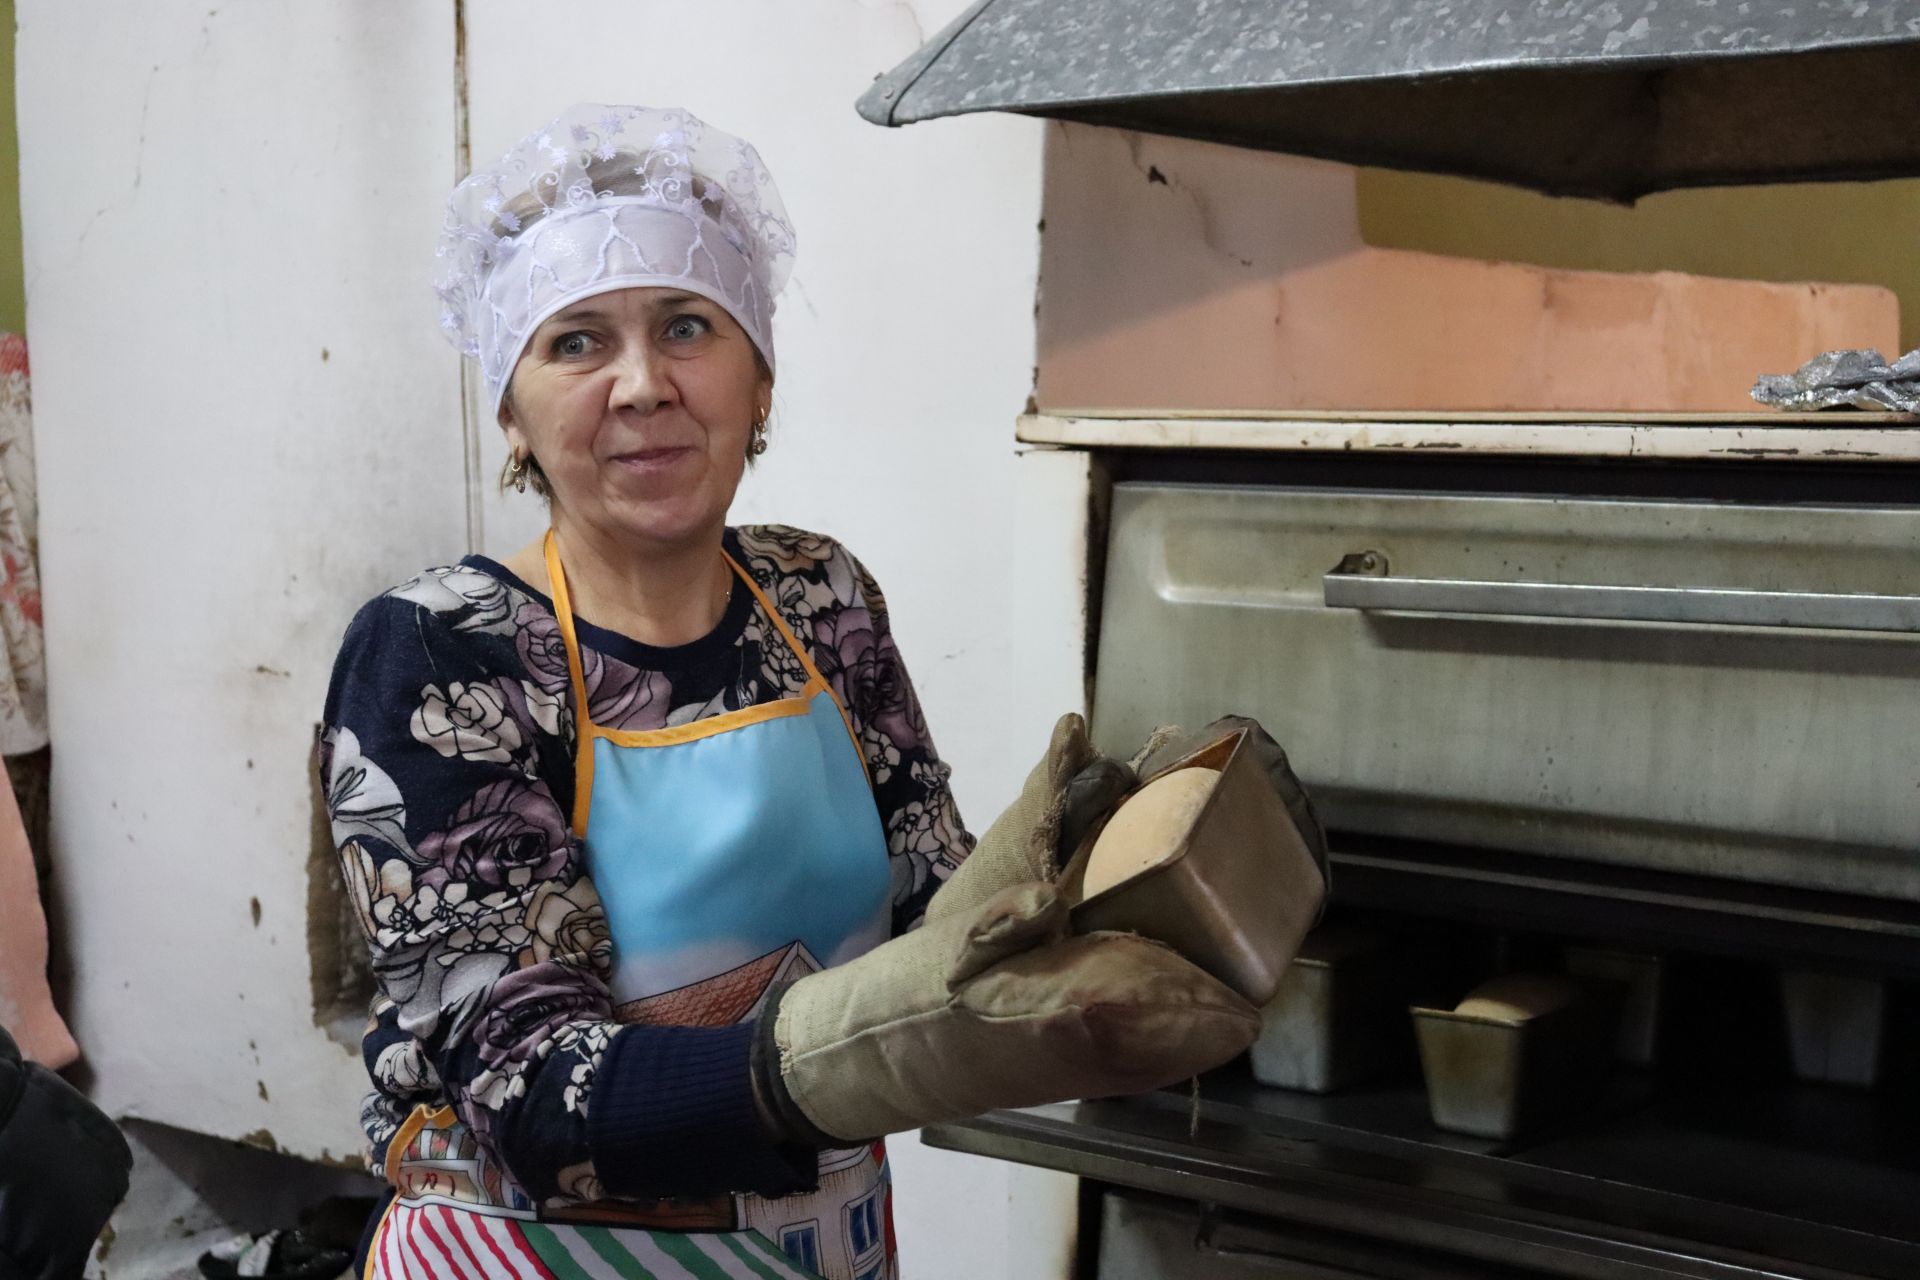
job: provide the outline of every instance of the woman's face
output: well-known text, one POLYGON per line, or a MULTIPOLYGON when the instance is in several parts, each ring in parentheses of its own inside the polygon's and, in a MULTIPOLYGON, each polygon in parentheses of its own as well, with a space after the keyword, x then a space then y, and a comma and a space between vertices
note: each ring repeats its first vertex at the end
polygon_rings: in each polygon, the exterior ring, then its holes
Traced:
POLYGON ((772 387, 744 330, 717 303, 673 288, 636 287, 595 295, 560 311, 537 328, 513 371, 500 417, 512 450, 536 458, 549 481, 556 521, 580 522, 601 536, 674 547, 718 536, 744 467, 752 422, 766 417, 772 387))

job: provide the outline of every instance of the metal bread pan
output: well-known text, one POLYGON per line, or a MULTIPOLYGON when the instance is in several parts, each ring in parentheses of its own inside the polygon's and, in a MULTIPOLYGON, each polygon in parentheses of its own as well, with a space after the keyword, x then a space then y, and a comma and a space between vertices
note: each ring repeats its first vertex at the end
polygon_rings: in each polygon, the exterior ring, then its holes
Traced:
POLYGON ((1614 1048, 1615 1059, 1631 1065, 1652 1066, 1658 1055, 1659 1029, 1663 1017, 1665 960, 1659 955, 1569 944, 1563 951, 1567 972, 1577 978, 1600 984, 1611 984, 1620 1002, 1620 1014, 1614 1048))
POLYGON ((1780 974, 1781 995, 1786 1019, 1793 1075, 1802 1080, 1872 1088, 1878 1079, 1885 1019, 1886 983, 1878 978, 1783 969, 1780 974))
POLYGON ((1416 1007, 1411 1009, 1433 1121, 1437 1128, 1488 1139, 1510 1140, 1561 1115, 1591 1096, 1606 1071, 1614 1032, 1611 1002, 1589 996, 1562 1008, 1517 1022, 1459 1014, 1455 1011, 1416 1007))
MULTIPOLYGON (((1300 943, 1318 917, 1326 882, 1309 848, 1246 743, 1244 729, 1221 738, 1143 779, 1141 785, 1179 769, 1199 765, 1220 770, 1219 781, 1189 828, 1173 840, 1160 861, 1072 907, 1071 920, 1075 932, 1116 931, 1136 933, 1165 943, 1258 1006, 1271 999, 1300 943)), ((1088 833, 1061 878, 1069 902, 1078 900, 1087 860, 1104 823, 1088 833)))
POLYGON ((1252 1072, 1262 1085, 1326 1094, 1376 1078, 1395 1064, 1406 1033, 1403 1006, 1397 1003, 1390 951, 1381 935, 1339 925, 1323 925, 1309 934, 1283 976, 1276 993, 1263 1009, 1260 1035, 1251 1049, 1252 1072))

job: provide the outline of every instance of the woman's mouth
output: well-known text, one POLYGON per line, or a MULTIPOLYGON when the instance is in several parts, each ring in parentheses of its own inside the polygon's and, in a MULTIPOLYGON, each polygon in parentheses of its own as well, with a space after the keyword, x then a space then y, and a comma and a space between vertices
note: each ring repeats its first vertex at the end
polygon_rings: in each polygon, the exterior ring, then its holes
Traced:
POLYGON ((612 461, 624 469, 644 475, 659 473, 670 469, 678 463, 691 457, 695 452, 690 446, 669 446, 634 450, 613 456, 612 461))

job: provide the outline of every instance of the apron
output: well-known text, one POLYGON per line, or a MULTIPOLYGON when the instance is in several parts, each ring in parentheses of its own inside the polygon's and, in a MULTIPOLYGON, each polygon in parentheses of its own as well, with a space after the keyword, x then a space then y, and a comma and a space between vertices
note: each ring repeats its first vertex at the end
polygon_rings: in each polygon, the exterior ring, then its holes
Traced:
MULTIPOLYGON (((890 869, 885 836, 851 722, 804 647, 752 578, 728 555, 727 565, 758 603, 808 677, 801 694, 668 728, 621 732, 593 724, 570 598, 553 533, 544 542, 554 607, 566 651, 578 736, 572 826, 605 909, 613 944, 611 987, 617 1021, 671 1025, 727 1026, 754 1017, 775 984, 855 957, 887 938, 890 930, 890 869)), ((398 1190, 369 1250, 368 1276, 407 1280, 715 1280, 719 1277, 890 1280, 896 1275, 888 1166, 883 1144, 820 1153, 818 1190, 773 1200, 745 1194, 643 1207, 604 1201, 561 1212, 539 1211, 501 1173, 450 1108, 417 1108, 392 1142, 387 1166, 398 1190)))

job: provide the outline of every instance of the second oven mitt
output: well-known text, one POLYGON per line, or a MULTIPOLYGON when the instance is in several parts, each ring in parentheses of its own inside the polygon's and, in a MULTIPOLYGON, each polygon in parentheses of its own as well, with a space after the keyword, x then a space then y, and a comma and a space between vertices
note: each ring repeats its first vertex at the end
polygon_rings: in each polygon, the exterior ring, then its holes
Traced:
POLYGON ((925 919, 930 922, 977 907, 998 892, 1013 885, 1034 882, 1053 883, 1064 860, 1095 821, 1106 814, 1137 781, 1132 769, 1094 751, 1082 716, 1070 713, 1056 721, 1046 753, 1028 776, 1018 797, 996 820, 929 903, 925 919))
POLYGON ((832 1148, 915 1127, 998 1109, 1137 1092, 1165 1086, 1223 1063, 1248 1048, 1259 1032, 1259 1010, 1168 947, 1130 934, 1068 935, 1068 906, 1050 884, 1031 882, 1002 890, 977 907, 944 915, 845 964, 801 979, 777 995, 761 1018, 753 1067, 761 1109, 784 1139, 832 1148))

